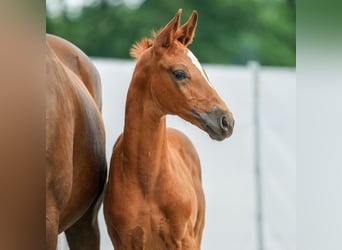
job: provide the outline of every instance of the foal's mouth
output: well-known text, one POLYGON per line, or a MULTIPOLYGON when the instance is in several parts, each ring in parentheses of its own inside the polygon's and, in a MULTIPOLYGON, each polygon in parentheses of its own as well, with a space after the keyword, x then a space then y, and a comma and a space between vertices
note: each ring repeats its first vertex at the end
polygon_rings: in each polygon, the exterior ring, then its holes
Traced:
POLYGON ((199 112, 197 108, 193 108, 192 113, 195 119, 200 122, 202 129, 206 131, 211 138, 216 140, 221 141, 231 136, 233 132, 234 124, 234 120, 231 113, 228 111, 223 110, 219 108, 214 108, 210 111, 206 112, 199 112))

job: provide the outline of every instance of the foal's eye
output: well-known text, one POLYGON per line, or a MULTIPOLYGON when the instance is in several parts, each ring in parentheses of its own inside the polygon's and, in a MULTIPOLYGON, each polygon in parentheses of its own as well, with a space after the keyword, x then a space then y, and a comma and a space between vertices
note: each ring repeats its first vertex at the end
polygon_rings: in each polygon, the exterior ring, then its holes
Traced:
POLYGON ((184 71, 180 70, 177 70, 173 72, 174 75, 177 80, 182 80, 186 78, 186 75, 184 71))

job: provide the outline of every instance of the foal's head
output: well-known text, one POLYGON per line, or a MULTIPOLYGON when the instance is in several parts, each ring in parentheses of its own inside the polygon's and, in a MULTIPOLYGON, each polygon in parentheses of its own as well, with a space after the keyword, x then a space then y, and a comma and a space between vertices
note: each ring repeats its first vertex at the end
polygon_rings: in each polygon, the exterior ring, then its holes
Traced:
POLYGON ((197 12, 194 11, 188 21, 183 26, 179 27, 181 11, 180 9, 175 16, 160 32, 156 33, 153 40, 144 39, 140 42, 134 45, 130 52, 132 56, 138 59, 135 74, 144 74, 147 78, 147 83, 153 99, 157 106, 163 114, 172 114, 177 115, 190 122, 207 132, 211 138, 218 140, 222 140, 231 135, 234 127, 234 120, 232 114, 211 85, 205 72, 197 59, 187 47, 192 42, 197 24, 197 12))

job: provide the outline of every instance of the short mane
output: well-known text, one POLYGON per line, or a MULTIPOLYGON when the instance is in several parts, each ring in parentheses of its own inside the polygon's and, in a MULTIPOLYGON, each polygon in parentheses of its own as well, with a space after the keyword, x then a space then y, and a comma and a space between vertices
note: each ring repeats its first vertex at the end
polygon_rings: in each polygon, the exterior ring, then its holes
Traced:
POLYGON ((153 42, 152 40, 147 38, 143 38, 143 39, 139 41, 134 43, 130 50, 130 56, 136 59, 138 59, 143 52, 144 51, 152 46, 153 42))
MULTIPOLYGON (((136 59, 138 59, 145 50, 153 46, 153 41, 158 35, 162 30, 157 30, 159 31, 153 31, 152 34, 153 39, 145 38, 141 39, 141 40, 134 43, 130 49, 130 53, 129 51, 130 56, 136 59)), ((179 28, 179 31, 178 29, 175 35, 177 40, 182 34, 182 32, 179 28)))

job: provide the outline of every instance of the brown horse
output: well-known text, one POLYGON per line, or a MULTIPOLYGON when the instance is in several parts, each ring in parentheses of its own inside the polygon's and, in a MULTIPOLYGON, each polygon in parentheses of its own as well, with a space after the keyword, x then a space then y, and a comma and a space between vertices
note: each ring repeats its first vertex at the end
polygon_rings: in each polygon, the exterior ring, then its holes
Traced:
POLYGON ((183 26, 179 27, 181 9, 174 18, 159 32, 154 35, 154 40, 143 39, 132 48, 131 55, 137 58, 137 62, 127 96, 124 131, 117 141, 113 151, 108 184, 106 188, 104 202, 104 213, 109 234, 116 250, 141 249, 200 249, 201 238, 204 225, 204 216, 205 204, 201 181, 200 161, 195 149, 189 139, 182 133, 173 129, 167 129, 165 115, 170 114, 177 115, 197 126, 208 133, 211 138, 218 140, 223 140, 232 134, 234 123, 233 116, 224 103, 210 84, 206 74, 196 58, 187 47, 192 42, 197 24, 197 12, 194 11, 189 19, 183 26))
POLYGON ((95 67, 87 56, 72 44, 60 38, 47 34, 46 41, 46 75, 47 79, 46 110, 46 159, 47 163, 46 176, 46 250, 56 250, 58 233, 65 232, 70 249, 99 249, 99 232, 97 220, 98 209, 102 200, 102 195, 106 179, 105 136, 104 128, 100 112, 101 108, 101 85, 99 75, 95 67))

